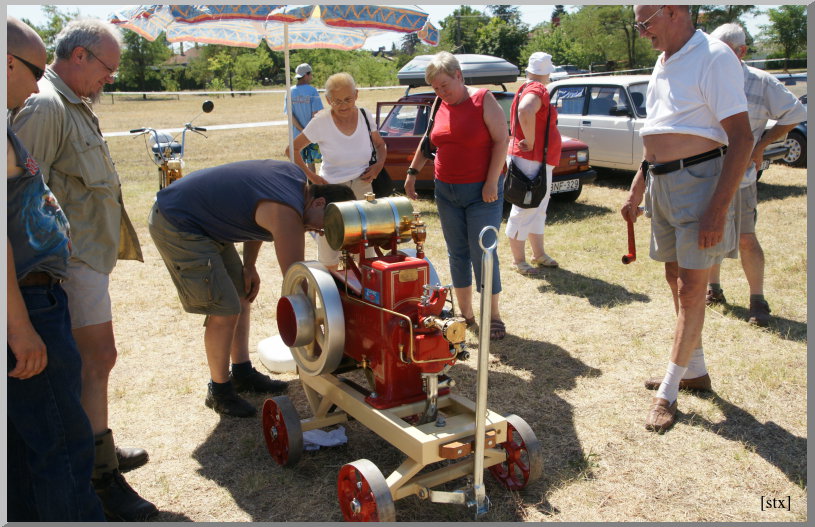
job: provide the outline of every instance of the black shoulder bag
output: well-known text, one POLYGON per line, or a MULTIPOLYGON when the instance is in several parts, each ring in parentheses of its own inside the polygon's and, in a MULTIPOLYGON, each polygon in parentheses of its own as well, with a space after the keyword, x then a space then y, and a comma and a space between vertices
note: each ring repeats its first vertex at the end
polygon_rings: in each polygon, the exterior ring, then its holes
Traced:
POLYGON ((427 128, 420 144, 420 150, 424 157, 429 160, 435 160, 435 149, 430 140, 430 136, 433 126, 435 117, 440 105, 440 98, 436 97, 433 104, 427 128))
POLYGON ((360 108, 362 114, 368 131, 369 139, 371 144, 372 152, 371 157, 369 161, 369 166, 371 166, 377 162, 377 156, 376 151, 371 134, 372 133, 369 121, 366 113, 364 109, 360 108))
MULTIPOLYGON (((546 175, 546 159, 548 147, 548 140, 551 111, 547 107, 547 118, 546 122, 542 163, 536 178, 530 179, 510 160, 507 166, 507 171, 504 183, 504 199, 508 202, 521 208, 537 208, 544 198, 549 190, 546 175)), ((518 110, 525 85, 519 89, 518 99, 513 116, 511 134, 514 145, 518 118, 518 110)))

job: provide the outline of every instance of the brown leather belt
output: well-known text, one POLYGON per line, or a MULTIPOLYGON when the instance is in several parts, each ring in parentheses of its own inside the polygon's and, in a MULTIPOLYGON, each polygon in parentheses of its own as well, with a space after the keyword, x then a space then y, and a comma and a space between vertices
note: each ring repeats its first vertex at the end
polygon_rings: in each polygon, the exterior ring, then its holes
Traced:
POLYGON ((23 287, 26 286, 30 286, 53 285, 62 281, 53 277, 49 274, 45 272, 31 272, 22 279, 18 281, 19 286, 23 287))
POLYGON ((665 163, 650 164, 650 169, 652 174, 657 175, 665 174, 679 170, 685 167, 692 166, 725 155, 728 146, 723 146, 698 155, 665 163))

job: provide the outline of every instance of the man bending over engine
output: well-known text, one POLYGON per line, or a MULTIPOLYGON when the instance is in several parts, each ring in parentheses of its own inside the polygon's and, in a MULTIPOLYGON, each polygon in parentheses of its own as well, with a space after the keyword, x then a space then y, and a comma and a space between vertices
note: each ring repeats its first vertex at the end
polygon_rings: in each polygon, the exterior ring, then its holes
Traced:
POLYGON ((204 341, 211 376, 205 404, 217 412, 236 417, 256 416, 256 408, 236 392, 280 393, 286 389, 286 382, 272 379, 253 368, 249 356, 250 307, 259 292, 260 279, 255 266, 262 241, 273 241, 278 262, 283 274, 294 263, 304 259, 304 232, 322 230, 325 208, 328 203, 355 199, 349 187, 338 185, 306 185, 306 177, 300 168, 290 162, 270 160, 251 160, 198 170, 171 184, 159 192, 148 219, 149 231, 177 289, 184 311, 206 315, 204 341), (243 261, 233 245, 238 242, 244 242, 243 261))

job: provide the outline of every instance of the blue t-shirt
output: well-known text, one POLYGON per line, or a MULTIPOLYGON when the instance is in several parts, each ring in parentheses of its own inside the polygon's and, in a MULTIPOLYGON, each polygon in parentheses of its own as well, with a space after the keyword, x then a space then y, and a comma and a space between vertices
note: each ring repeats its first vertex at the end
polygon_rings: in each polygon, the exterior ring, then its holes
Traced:
POLYGON ((161 214, 172 224, 181 231, 207 236, 219 242, 230 243, 253 241, 274 241, 271 233, 256 223, 254 218, 257 206, 262 201, 272 201, 290 206, 302 217, 305 206, 305 192, 306 176, 298 166, 287 161, 267 160, 249 160, 198 170, 187 175, 158 192, 156 200, 161 214))
MULTIPOLYGON (((306 84, 301 85, 296 85, 291 88, 291 98, 293 102, 292 110, 293 116, 297 118, 303 129, 310 121, 314 113, 324 108, 318 92, 312 85, 306 84)), ((293 124, 292 129, 292 137, 296 137, 301 133, 293 124)), ((284 113, 288 112, 287 103, 288 99, 284 99, 284 113)))
POLYGON ((14 262, 17 280, 21 279, 31 272, 45 272, 55 278, 62 279, 67 278, 67 264, 71 249, 68 221, 55 197, 44 181, 39 167, 13 132, 7 128, 7 135, 12 144, 16 159, 16 165, 23 169, 23 174, 7 179, 7 235, 14 254, 14 262))

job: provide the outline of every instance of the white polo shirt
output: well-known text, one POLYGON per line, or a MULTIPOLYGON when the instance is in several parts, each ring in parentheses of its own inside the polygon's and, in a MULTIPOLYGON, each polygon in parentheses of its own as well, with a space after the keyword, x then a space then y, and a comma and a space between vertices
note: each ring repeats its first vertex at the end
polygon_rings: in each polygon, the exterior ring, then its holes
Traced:
POLYGON ((723 119, 748 110, 743 87, 744 79, 740 61, 729 47, 717 39, 711 38, 699 29, 679 51, 666 60, 664 51, 657 60, 647 89, 646 100, 647 117, 640 132, 641 136, 670 133, 688 134, 704 137, 726 145, 729 140, 720 123, 723 119))

